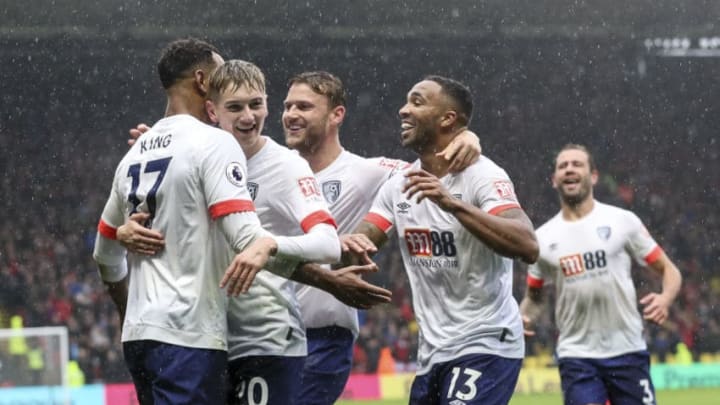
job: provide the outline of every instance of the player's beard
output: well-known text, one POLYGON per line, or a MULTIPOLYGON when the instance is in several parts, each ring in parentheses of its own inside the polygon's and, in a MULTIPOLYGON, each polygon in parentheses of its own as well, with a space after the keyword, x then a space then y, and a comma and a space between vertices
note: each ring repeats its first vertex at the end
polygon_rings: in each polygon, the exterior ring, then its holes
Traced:
POLYGON ((415 151, 420 154, 426 149, 432 137, 432 131, 429 127, 418 121, 412 131, 413 133, 409 136, 407 138, 401 139, 402 145, 415 151))
POLYGON ((576 206, 584 202, 589 198, 592 187, 592 182, 589 176, 587 177, 583 177, 580 179, 579 186, 576 192, 571 194, 565 192, 563 186, 565 185, 561 185, 558 188, 558 192, 561 199, 566 205, 572 206, 576 206))
POLYGON ((320 122, 313 124, 307 124, 304 130, 304 133, 300 139, 291 137, 286 139, 286 143, 289 148, 294 149, 303 155, 312 154, 322 142, 323 139, 326 135, 327 117, 320 122))

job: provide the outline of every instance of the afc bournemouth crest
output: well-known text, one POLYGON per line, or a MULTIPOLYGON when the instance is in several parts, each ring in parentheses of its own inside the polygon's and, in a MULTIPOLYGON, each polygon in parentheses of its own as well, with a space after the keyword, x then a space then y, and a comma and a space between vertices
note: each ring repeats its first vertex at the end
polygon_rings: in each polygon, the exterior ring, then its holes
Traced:
POLYGON ((247 187, 253 201, 257 198, 256 197, 258 190, 259 186, 257 183, 251 182, 247 182, 247 187))
POLYGON ((601 226, 596 229, 598 235, 602 240, 606 241, 610 238, 611 234, 611 228, 608 226, 601 226))
POLYGON ((341 182, 338 180, 327 181, 322 183, 322 191, 325 199, 329 204, 333 204, 338 198, 341 192, 341 182))

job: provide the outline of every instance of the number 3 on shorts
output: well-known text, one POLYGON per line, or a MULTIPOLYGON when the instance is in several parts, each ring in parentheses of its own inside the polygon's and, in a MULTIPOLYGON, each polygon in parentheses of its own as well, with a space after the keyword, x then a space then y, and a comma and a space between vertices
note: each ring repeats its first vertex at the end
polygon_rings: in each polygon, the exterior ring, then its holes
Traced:
POLYGON ((643 404, 647 405, 651 405, 655 404, 655 399, 652 391, 650 387, 650 383, 648 379, 643 379, 639 380, 639 385, 643 388, 644 394, 642 400, 643 400, 643 404))
POLYGON ((477 388, 475 383, 481 376, 483 372, 468 368, 453 367, 452 372, 453 376, 447 393, 447 399, 454 397, 465 401, 474 399, 477 394, 477 388), (467 376, 467 378, 461 387, 456 389, 456 384, 461 373, 467 376))

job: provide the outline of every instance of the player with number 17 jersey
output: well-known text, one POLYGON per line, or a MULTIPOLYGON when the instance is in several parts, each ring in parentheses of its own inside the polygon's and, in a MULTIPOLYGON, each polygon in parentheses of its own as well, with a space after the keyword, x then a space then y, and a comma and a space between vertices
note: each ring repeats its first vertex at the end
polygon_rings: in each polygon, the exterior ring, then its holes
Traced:
MULTIPOLYGON (((217 220, 232 213, 254 212, 254 207, 246 186, 246 164, 244 155, 237 142, 230 134, 204 124, 189 115, 174 115, 161 120, 149 131, 141 136, 118 165, 110 197, 103 211, 98 231, 106 238, 115 239, 115 230, 124 223, 129 215, 138 211, 150 213, 153 228, 162 230, 166 239, 165 249, 153 257, 128 255, 131 270, 127 310, 122 333, 122 341, 152 340, 190 348, 227 350, 226 293, 219 288, 220 279, 234 254, 217 220)), ((246 220, 259 224, 254 213, 246 220)))
MULTIPOLYGON (((496 253, 474 236, 450 213, 444 211, 429 199, 425 199, 418 204, 414 199, 408 200, 402 190, 406 179, 402 171, 389 180, 381 189, 366 220, 387 233, 394 229, 399 239, 401 252, 411 287, 415 314, 419 324, 418 376, 428 373, 437 364, 449 362, 467 355, 487 354, 515 360, 524 357, 523 331, 518 306, 512 295, 512 260, 496 253)), ((455 197, 495 215, 505 210, 520 207, 513 190, 513 186, 505 171, 485 156, 460 173, 447 175, 440 179, 447 190, 455 197)), ((408 170, 419 170, 421 165, 418 159, 408 170)), ((447 391, 448 399, 454 393, 447 391)))

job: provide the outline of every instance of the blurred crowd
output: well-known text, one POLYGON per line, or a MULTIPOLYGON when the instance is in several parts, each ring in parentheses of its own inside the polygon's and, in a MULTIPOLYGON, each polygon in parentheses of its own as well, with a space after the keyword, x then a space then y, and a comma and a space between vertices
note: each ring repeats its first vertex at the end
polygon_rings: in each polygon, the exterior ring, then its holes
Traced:
MULTIPOLYGON (((717 240, 720 229, 720 161, 717 130, 720 126, 720 105, 715 104, 720 87, 713 79, 720 60, 662 59, 645 53, 631 41, 620 42, 612 38, 588 40, 454 40, 451 47, 437 39, 417 38, 383 46, 371 41, 326 41, 309 60, 305 55, 285 55, 282 60, 301 60, 296 68, 278 65, 274 44, 226 46, 230 55, 248 58, 266 70, 270 85, 268 134, 280 140, 279 112, 286 78, 297 70, 320 69, 332 71, 344 79, 349 91, 348 118, 340 133, 345 146, 356 153, 413 159, 413 155, 399 148, 397 111, 410 85, 427 73, 440 73, 466 82, 475 94, 476 111, 470 127, 481 136, 484 152, 507 170, 514 182, 519 199, 537 227, 558 211, 557 198, 549 183, 554 152, 567 142, 586 143, 594 153, 601 175, 596 198, 634 211, 681 270, 685 283, 667 324, 645 327, 650 350, 661 362, 683 342, 693 354, 720 352, 720 245, 717 240)), ((14 89, 2 84, 0 142, 2 146, 0 198, 0 327, 8 327, 10 316, 21 315, 26 327, 64 325, 69 329, 71 359, 77 361, 88 382, 130 381, 121 354, 118 317, 99 279, 91 255, 96 225, 110 185, 113 170, 125 150, 124 133, 134 122, 158 119, 165 105, 151 69, 128 65, 110 66, 111 56, 102 53, 101 44, 86 45, 97 53, 78 57, 83 47, 74 43, 73 64, 52 65, 52 52, 39 49, 34 61, 19 60, 10 66, 24 79, 14 89), (70 76, 78 68, 80 85, 72 86, 61 80, 48 80, 42 69, 28 69, 27 64, 55 67, 70 76), (105 86, 117 83, 118 97, 112 97, 105 86), (137 88, 130 87, 128 79, 136 79, 137 88)), ((417 344, 417 326, 412 309, 411 289, 394 242, 376 258, 382 271, 371 279, 394 291, 393 303, 361 313, 361 330, 355 349, 355 373, 413 369, 417 344)), ((556 333, 550 309, 533 339, 527 341, 528 354, 552 353, 556 333)), ((639 295, 660 289, 659 279, 639 266, 635 275, 639 295)), ((514 290, 519 301, 524 293, 526 270, 516 263, 514 290)), ((154 44, 140 44, 148 55, 158 47, 154 44)), ((284 53, 300 47, 282 47, 284 53)))

